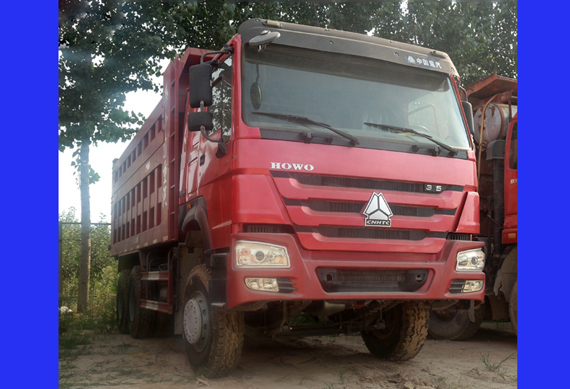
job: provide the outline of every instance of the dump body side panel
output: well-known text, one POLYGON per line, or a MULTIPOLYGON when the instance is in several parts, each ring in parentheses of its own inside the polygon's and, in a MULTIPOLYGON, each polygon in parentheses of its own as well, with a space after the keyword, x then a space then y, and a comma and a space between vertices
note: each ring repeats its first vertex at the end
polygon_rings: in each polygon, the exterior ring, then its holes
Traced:
POLYGON ((121 157, 113 162, 112 211, 111 223, 112 227, 111 255, 118 256, 135 253, 143 248, 179 240, 178 219, 179 178, 180 160, 184 131, 186 102, 188 90, 188 67, 198 62, 206 50, 189 48, 181 58, 177 57, 166 69, 163 80, 163 98, 129 144, 121 157))

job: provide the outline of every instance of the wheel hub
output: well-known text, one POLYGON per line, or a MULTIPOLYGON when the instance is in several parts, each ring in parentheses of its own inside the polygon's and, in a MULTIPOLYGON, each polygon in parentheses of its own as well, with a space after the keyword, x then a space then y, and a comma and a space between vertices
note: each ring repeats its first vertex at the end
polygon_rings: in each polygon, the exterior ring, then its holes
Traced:
POLYGON ((195 293, 192 298, 187 301, 184 308, 183 321, 183 325, 185 337, 189 344, 193 345, 198 350, 203 349, 208 339, 209 321, 209 314, 207 304, 205 298, 199 293, 195 293))

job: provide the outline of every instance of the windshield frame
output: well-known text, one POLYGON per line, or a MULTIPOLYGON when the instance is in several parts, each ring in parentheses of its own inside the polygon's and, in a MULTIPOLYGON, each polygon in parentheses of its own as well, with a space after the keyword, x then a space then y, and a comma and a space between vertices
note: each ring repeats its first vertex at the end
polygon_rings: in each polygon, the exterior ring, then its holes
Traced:
MULTIPOLYGON (((260 129, 261 137, 269 139, 307 142, 307 137, 303 135, 309 130, 313 136, 310 142, 343 146, 348 146, 347 140, 324 129, 317 126, 295 124, 276 120, 270 123, 251 120, 252 109, 250 94, 251 75, 247 75, 247 71, 255 71, 256 63, 250 59, 251 52, 259 50, 243 44, 241 52, 241 80, 242 90, 241 119, 247 126, 260 129)), ((276 50, 284 50, 282 56, 291 51, 299 53, 306 53, 312 55, 314 60, 318 56, 327 56, 344 57, 344 60, 356 58, 360 63, 365 62, 367 66, 380 64, 391 67, 402 73, 413 74, 417 77, 428 75, 435 79, 432 75, 436 73, 438 78, 447 83, 445 91, 448 101, 446 105, 440 105, 450 112, 454 110, 454 130, 457 137, 463 137, 461 146, 456 144, 450 145, 460 151, 452 157, 466 159, 469 151, 473 151, 473 146, 461 106, 459 95, 452 75, 420 68, 412 68, 399 64, 368 58, 351 56, 344 54, 335 54, 320 52, 316 50, 302 49, 294 47, 273 44, 272 53, 276 50)), ((405 152, 420 154, 433 154, 434 143, 413 133, 380 135, 376 135, 372 137, 363 137, 357 132, 362 130, 356 129, 350 134, 358 138, 358 143, 355 147, 405 152)), ((327 116, 321 122, 339 130, 346 131, 346 129, 327 122, 327 116)), ((304 116, 305 112, 288 112, 279 111, 280 114, 304 116)), ((318 75, 329 73, 326 72, 313 72, 318 75)), ((360 82, 374 82, 361 78, 360 82)), ((350 80, 357 79, 352 73, 350 80)), ((434 137, 445 144, 445 140, 434 137)), ((410 110, 408 116, 414 111, 410 110)), ((264 111, 260 107, 258 111, 264 111)))

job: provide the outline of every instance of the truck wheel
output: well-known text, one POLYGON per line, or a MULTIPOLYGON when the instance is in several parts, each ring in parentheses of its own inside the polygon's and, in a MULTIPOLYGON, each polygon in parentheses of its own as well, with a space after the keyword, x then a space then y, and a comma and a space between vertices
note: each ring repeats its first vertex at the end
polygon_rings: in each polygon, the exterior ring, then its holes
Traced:
POLYGON ((117 325, 118 329, 121 334, 125 334, 129 333, 128 310, 128 285, 130 273, 130 270, 125 269, 120 272, 119 277, 117 288, 116 299, 116 313, 117 325))
POLYGON ((380 328, 378 320, 373 324, 379 328, 365 331, 361 334, 367 348, 374 356, 391 361, 405 361, 411 359, 417 355, 421 349, 427 337, 427 331, 429 316, 428 309, 421 308, 416 304, 409 302, 405 302, 383 313, 382 320, 385 328, 380 328))
POLYGON ((155 312, 150 310, 144 309, 140 307, 141 291, 141 273, 140 266, 135 266, 131 271, 129 281, 129 296, 128 300, 129 316, 129 327, 130 335, 134 338, 144 338, 150 336, 152 333, 152 325, 155 312))
POLYGON ((517 334, 517 281, 515 281, 512 288, 509 301, 509 314, 512 326, 514 330, 515 334, 517 334))
POLYGON ((475 322, 473 322, 469 319, 468 310, 464 309, 461 310, 454 307, 445 310, 437 311, 430 311, 430 317, 428 334, 434 339, 443 340, 463 341, 469 339, 475 335, 484 319, 484 303, 474 308, 475 322))
POLYGON ((225 375, 236 366, 241 355, 245 329, 243 313, 239 312, 230 313, 212 310, 209 301, 209 281, 212 275, 205 265, 197 265, 190 273, 187 279, 184 296, 183 325, 183 340, 190 365, 201 374, 208 378, 220 377, 225 375))

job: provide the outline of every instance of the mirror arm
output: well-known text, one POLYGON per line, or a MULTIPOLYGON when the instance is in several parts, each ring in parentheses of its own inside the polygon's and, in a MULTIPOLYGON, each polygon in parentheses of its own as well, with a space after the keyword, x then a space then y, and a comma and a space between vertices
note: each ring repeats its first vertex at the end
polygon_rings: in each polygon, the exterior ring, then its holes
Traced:
POLYGON ((216 143, 223 143, 223 140, 221 139, 216 140, 209 137, 206 133, 204 128, 203 127, 200 129, 201 135, 209 141, 216 143))
POLYGON ((227 153, 227 145, 223 142, 221 131, 220 132, 220 139, 216 140, 209 137, 206 133, 204 128, 202 127, 200 132, 207 140, 216 143, 218 143, 218 148, 216 152, 216 158, 220 158, 226 155, 227 153))
MULTIPOLYGON (((234 50, 234 48, 230 46, 226 45, 225 45, 223 49, 220 51, 207 52, 203 54, 202 55, 200 59, 200 64, 204 63, 204 59, 207 55, 222 54, 233 54, 234 50)), ((214 60, 210 62, 212 62, 212 66, 215 67, 219 64, 217 60, 214 60)))

